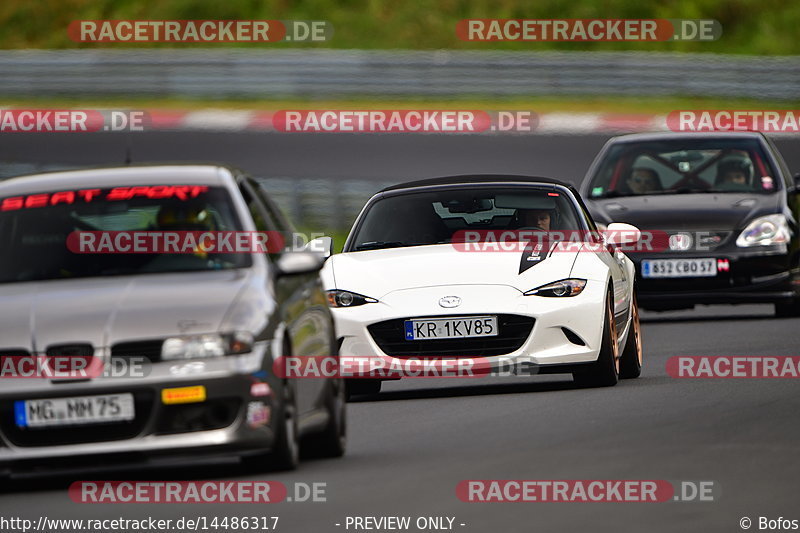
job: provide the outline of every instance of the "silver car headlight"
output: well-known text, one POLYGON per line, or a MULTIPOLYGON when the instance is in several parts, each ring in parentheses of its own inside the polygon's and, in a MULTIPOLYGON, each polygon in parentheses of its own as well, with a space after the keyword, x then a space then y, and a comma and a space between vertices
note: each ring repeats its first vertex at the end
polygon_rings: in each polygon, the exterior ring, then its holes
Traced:
POLYGON ((523 295, 534 295, 548 297, 569 297, 578 295, 582 292, 586 284, 587 280, 583 279, 566 279, 544 285, 526 292, 523 295))
POLYGON ((740 247, 765 246, 786 243, 790 240, 790 230, 785 216, 781 214, 773 214, 757 218, 750 222, 737 238, 736 245, 740 247))
POLYGON ((231 334, 208 334, 179 336, 168 338, 163 342, 161 352, 161 360, 172 360, 197 359, 219 357, 247 353, 252 350, 254 340, 251 334, 244 332, 238 332, 231 334))

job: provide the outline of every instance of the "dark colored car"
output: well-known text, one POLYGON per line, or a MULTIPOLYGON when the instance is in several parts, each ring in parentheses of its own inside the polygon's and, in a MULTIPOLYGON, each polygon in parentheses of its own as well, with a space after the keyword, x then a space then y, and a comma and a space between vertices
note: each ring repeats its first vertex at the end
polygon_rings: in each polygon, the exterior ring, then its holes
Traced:
POLYGON ((594 160, 580 189, 589 209, 598 224, 621 222, 633 224, 650 237, 650 246, 644 237, 638 250, 626 252, 636 264, 641 308, 656 310, 690 308, 697 304, 774 303, 778 316, 797 316, 800 312, 800 263, 798 228, 800 183, 792 175, 774 144, 761 133, 738 133, 661 133, 626 135, 611 139, 594 160))
POLYGON ((71 234, 142 232, 159 235, 187 235, 192 232, 261 232, 293 233, 293 228, 254 179, 233 169, 208 165, 170 165, 80 170, 14 178, 0 183, 0 241, 5 252, 0 257, 0 359, 4 371, 32 358, 83 357, 104 366, 101 373, 68 374, 63 380, 45 372, 28 374, 29 379, 0 379, 0 474, 78 465, 225 456, 245 457, 254 468, 295 467, 298 461, 301 436, 322 455, 342 456, 345 444, 345 403, 341 378, 296 380, 279 379, 273 363, 280 355, 336 356, 333 320, 319 279, 322 255, 307 251, 276 250, 218 254, 199 244, 187 253, 83 254, 68 246, 71 234), (109 363, 128 368, 123 374, 106 371, 109 363))

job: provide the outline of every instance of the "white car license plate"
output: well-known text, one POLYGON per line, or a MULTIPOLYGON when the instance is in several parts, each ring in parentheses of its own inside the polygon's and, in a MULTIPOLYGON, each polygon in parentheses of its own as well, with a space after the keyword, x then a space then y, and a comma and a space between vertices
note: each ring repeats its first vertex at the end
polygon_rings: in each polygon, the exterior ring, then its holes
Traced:
POLYGON ((81 397, 61 398, 15 401, 15 419, 17 427, 24 427, 37 428, 41 427, 79 425, 132 420, 135 416, 133 394, 129 393, 81 397))
POLYGON ((494 336, 498 335, 498 324, 496 316, 474 316, 457 318, 408 320, 404 322, 406 340, 449 339, 494 336))
POLYGON ((693 258, 691 259, 670 259, 642 260, 641 265, 643 278, 673 278, 696 277, 713 277, 717 275, 717 263, 715 258, 693 258))

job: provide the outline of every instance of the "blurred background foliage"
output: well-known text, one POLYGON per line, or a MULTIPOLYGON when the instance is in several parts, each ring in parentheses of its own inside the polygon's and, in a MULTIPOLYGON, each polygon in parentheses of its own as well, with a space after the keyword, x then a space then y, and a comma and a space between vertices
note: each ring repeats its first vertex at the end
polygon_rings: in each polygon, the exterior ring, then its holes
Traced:
POLYGON ((198 44, 166 43, 137 43, 77 44, 68 39, 67 26, 72 20, 147 19, 249 19, 326 20, 334 26, 334 38, 327 43, 235 44, 214 44, 210 46, 313 47, 380 49, 628 50, 702 52, 765 55, 800 55, 800 3, 783 0, 658 0, 647 2, 636 0, 535 0, 306 0, 299 2, 283 0, 4 0, 0 4, 0 48, 151 47, 192 47, 198 44), (712 42, 605 42, 583 43, 536 42, 472 43, 459 40, 455 33, 455 24, 463 18, 518 18, 541 19, 564 18, 656 18, 717 19, 724 30, 720 40, 712 42))

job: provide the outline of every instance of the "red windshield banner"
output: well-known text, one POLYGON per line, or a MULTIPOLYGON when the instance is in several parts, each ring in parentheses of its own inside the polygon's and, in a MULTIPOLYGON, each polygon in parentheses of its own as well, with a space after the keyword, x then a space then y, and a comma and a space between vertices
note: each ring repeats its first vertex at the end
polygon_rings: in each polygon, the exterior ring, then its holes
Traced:
POLYGON ((39 208, 64 204, 89 203, 97 201, 110 201, 129 200, 135 198, 189 200, 195 198, 208 191, 208 186, 188 185, 155 185, 153 186, 131 186, 117 187, 109 190, 95 189, 85 189, 33 194, 5 198, 0 201, 0 212, 34 208, 39 208))

